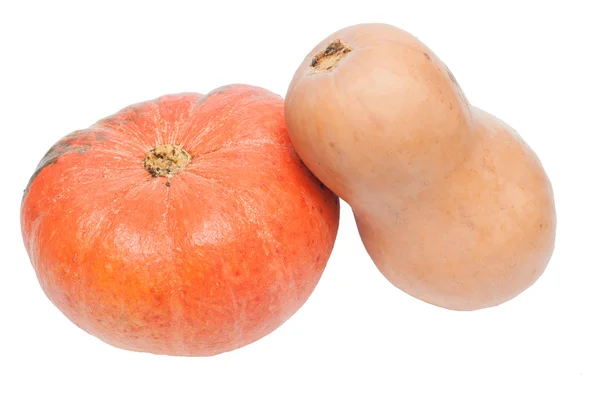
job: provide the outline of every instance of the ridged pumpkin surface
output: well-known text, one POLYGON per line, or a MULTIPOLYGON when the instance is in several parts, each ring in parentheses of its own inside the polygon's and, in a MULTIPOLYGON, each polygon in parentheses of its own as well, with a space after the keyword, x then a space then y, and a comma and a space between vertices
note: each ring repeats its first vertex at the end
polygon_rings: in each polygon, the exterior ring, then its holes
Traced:
POLYGON ((240 85, 222 87, 206 96, 191 93, 165 96, 128 107, 88 128, 68 135, 53 146, 40 163, 25 192, 21 215, 23 239, 42 288, 50 299, 76 325, 114 346, 132 350, 175 355, 211 355, 237 348, 258 339, 277 328, 305 302, 319 280, 332 249, 339 221, 339 200, 306 169, 291 146, 285 127, 282 98, 261 88, 240 85))

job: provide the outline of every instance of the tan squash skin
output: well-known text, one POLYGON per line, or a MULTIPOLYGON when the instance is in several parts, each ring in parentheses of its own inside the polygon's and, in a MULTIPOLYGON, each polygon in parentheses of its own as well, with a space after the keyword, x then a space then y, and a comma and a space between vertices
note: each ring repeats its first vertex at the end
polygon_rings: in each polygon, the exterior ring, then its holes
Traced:
POLYGON ((293 144, 306 165, 322 182, 352 206, 364 245, 380 271, 396 286, 419 299, 448 309, 471 310, 494 306, 513 298, 536 281, 545 269, 554 248, 556 220, 552 188, 537 156, 511 128, 496 118, 470 105, 447 67, 423 44, 406 32, 388 25, 364 24, 350 27, 335 33, 315 47, 300 66, 289 88, 286 100, 286 121, 293 144), (338 40, 349 50, 331 65, 325 62, 313 68, 315 56, 338 40))

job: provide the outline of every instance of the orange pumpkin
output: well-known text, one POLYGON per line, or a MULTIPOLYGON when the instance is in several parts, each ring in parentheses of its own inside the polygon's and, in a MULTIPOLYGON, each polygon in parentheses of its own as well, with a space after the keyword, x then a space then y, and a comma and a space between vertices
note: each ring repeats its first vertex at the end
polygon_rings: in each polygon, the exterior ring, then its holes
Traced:
POLYGON ((68 135, 53 146, 43 158, 25 191, 21 213, 23 240, 45 294, 75 325, 117 347, 160 354, 202 356, 232 350, 261 338, 281 325, 306 301, 319 280, 332 249, 339 221, 339 200, 306 169, 292 148, 285 126, 282 99, 264 89, 240 84, 217 89, 208 95, 190 94, 167 95, 148 102, 132 105, 86 129, 68 135))

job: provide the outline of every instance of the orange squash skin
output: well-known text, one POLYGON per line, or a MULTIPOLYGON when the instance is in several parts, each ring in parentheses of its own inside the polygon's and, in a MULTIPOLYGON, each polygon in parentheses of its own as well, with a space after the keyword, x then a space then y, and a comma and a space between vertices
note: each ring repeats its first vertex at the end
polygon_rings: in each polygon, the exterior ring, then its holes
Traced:
POLYGON ((239 348, 272 332, 302 306, 317 284, 333 247, 339 220, 339 200, 306 169, 292 148, 285 126, 282 99, 262 88, 240 85, 222 87, 205 96, 192 93, 164 96, 155 100, 130 106, 90 127, 67 136, 54 145, 40 163, 25 192, 21 211, 22 237, 42 288, 50 300, 76 325, 112 345, 124 349, 170 355, 207 356, 239 348), (193 157, 185 169, 171 177, 152 176, 144 167, 145 154, 157 144, 178 144, 193 157))

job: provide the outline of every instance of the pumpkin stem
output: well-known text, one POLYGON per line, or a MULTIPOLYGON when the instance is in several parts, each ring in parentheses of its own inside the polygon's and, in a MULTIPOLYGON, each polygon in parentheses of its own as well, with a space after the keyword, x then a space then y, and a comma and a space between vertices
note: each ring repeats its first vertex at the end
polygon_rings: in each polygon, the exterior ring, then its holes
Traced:
POLYGON ((166 177, 170 178, 184 169, 192 159, 191 155, 179 146, 171 144, 161 144, 156 146, 146 153, 144 164, 145 169, 154 177, 166 177))
POLYGON ((352 51, 352 48, 341 40, 337 39, 329 44, 326 48, 315 55, 312 59, 310 66, 313 73, 325 71, 331 71, 346 55, 352 51))

